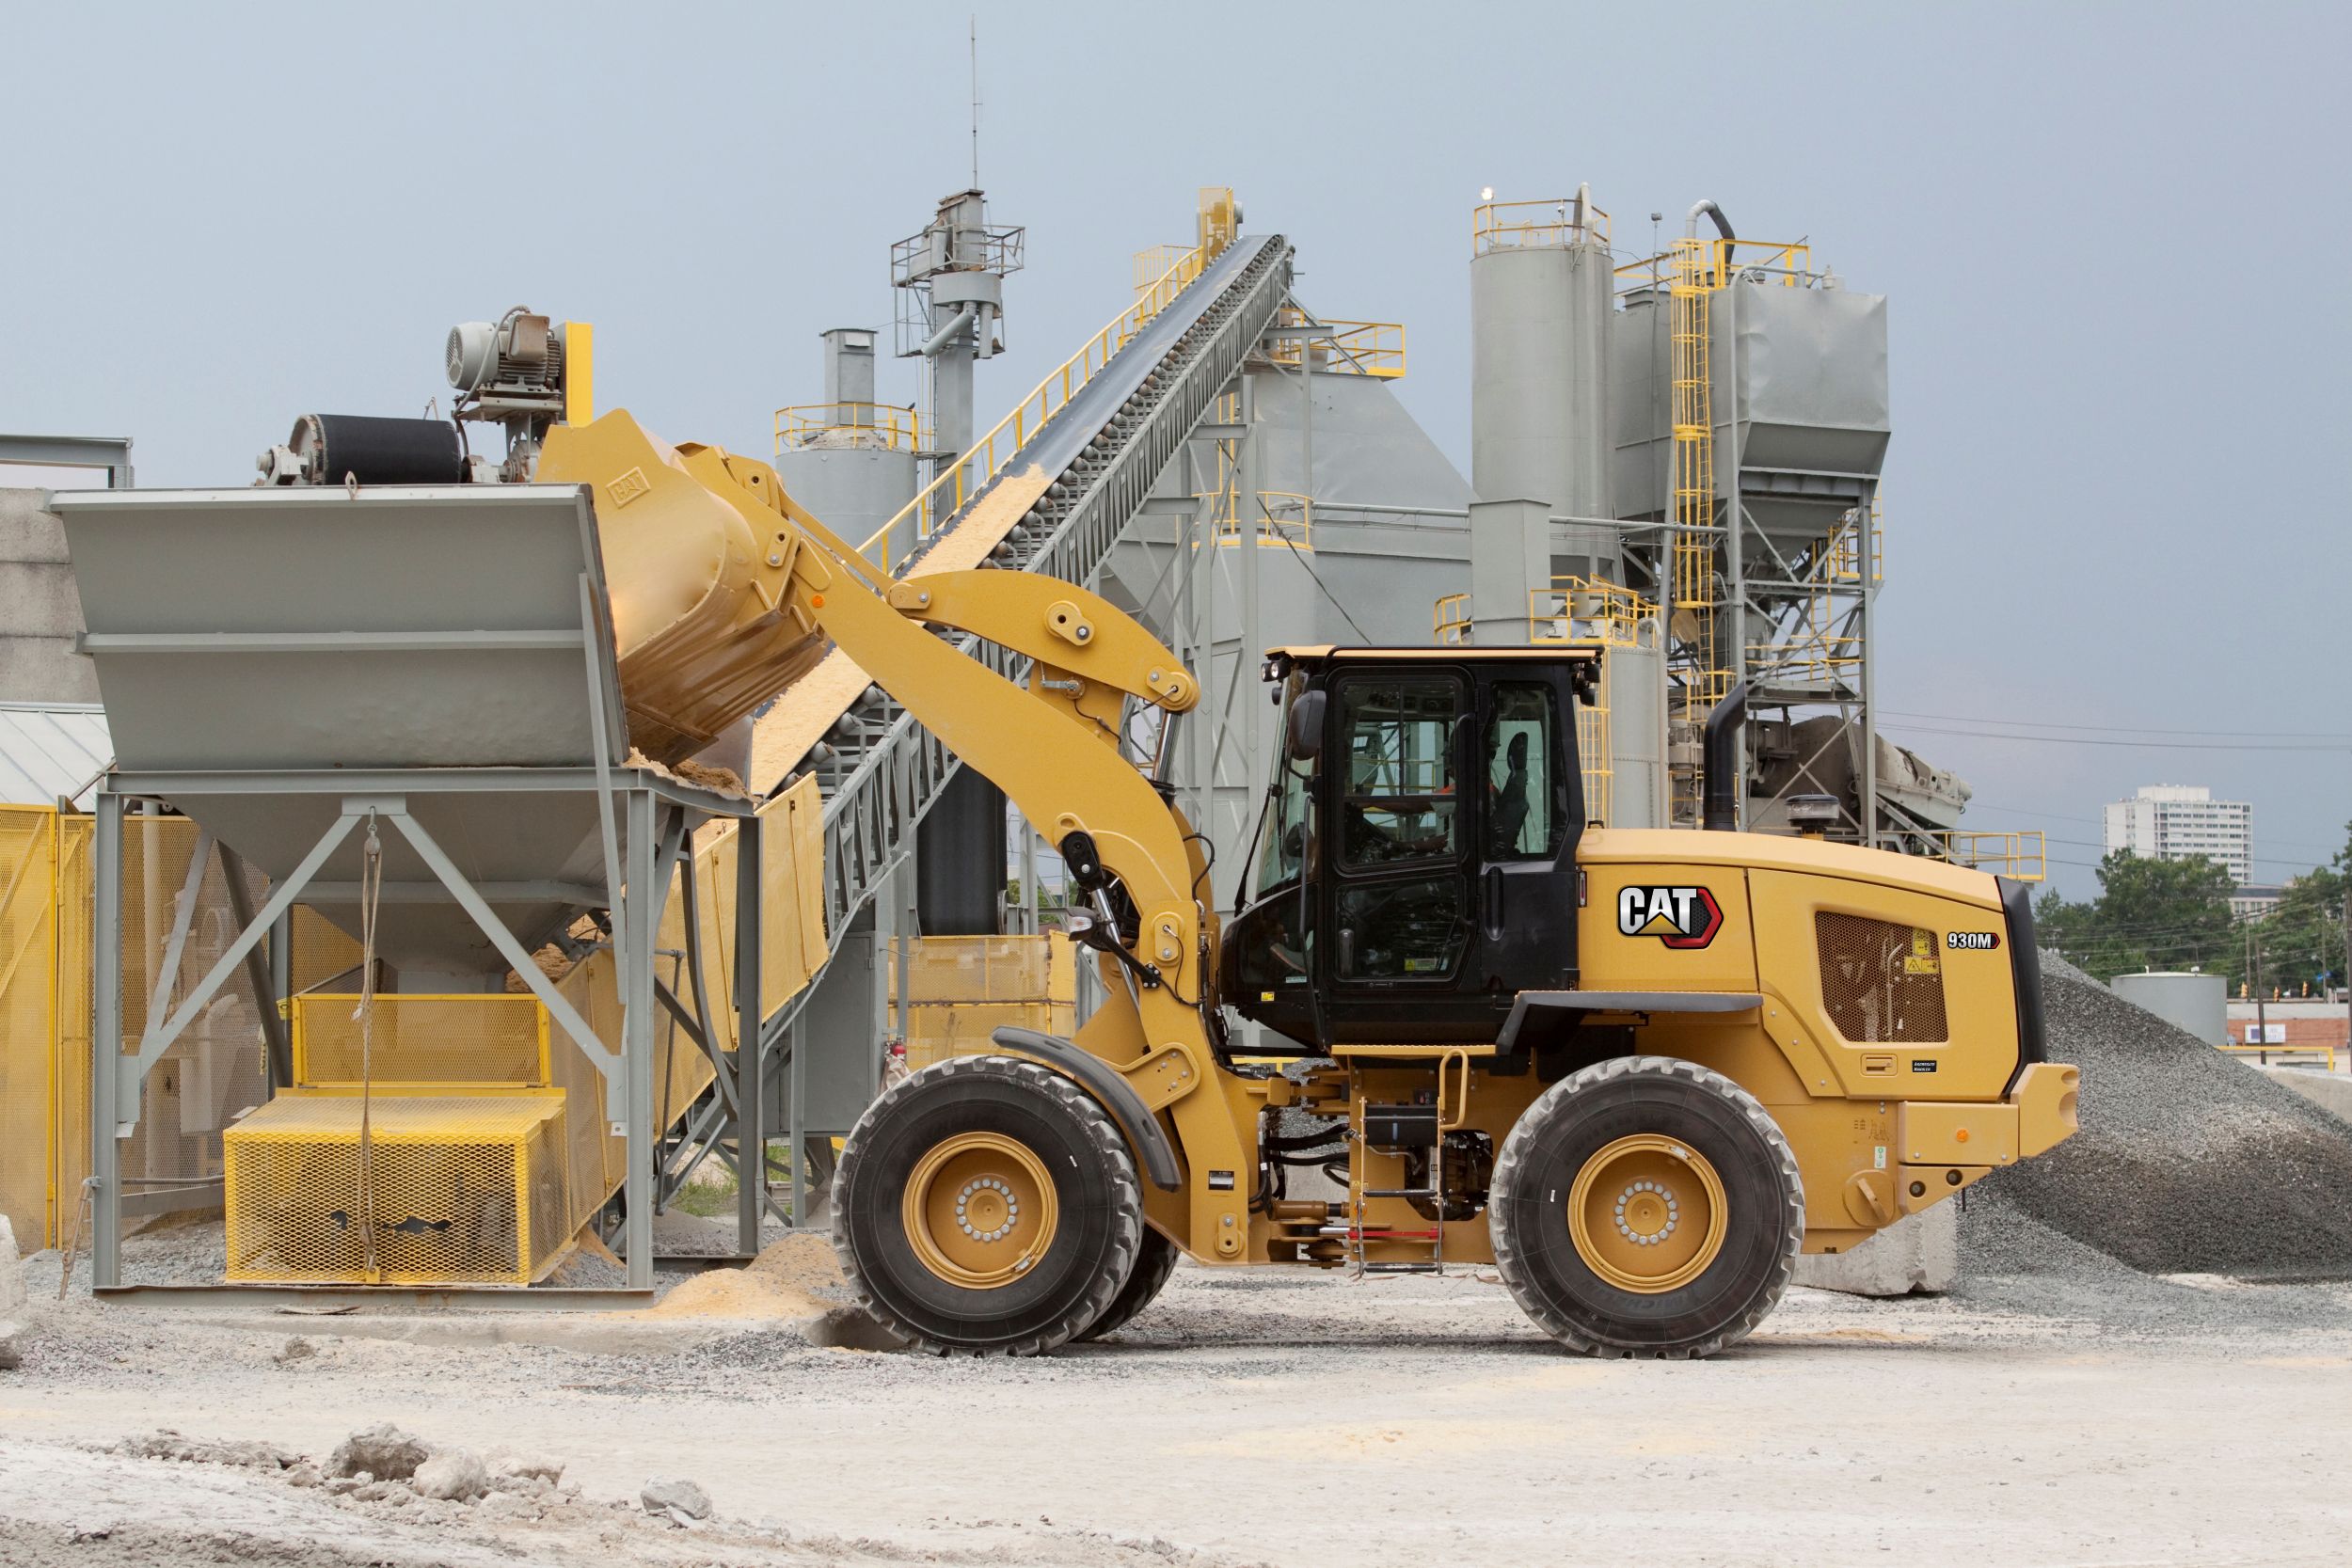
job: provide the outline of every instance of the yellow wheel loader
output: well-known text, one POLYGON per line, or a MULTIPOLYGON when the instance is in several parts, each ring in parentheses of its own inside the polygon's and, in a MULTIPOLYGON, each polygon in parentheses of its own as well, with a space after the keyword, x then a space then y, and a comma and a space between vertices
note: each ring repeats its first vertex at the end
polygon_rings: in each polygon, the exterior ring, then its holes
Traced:
POLYGON ((1382 1275, 1490 1261, 1529 1316, 1567 1348, 1602 1355, 1704 1356, 1738 1340, 1773 1308, 1802 1251, 1837 1252, 2073 1132, 2078 1074, 2045 1058, 2033 923, 2024 887, 1921 858, 1726 829, 1738 691, 1708 726, 1709 831, 1625 831, 1586 825, 1574 710, 1593 692, 1600 652, 1586 647, 1284 648, 1268 656, 1283 736, 1237 912, 1219 923, 1201 844, 1163 781, 1120 748, 1130 705, 1184 714, 1200 687, 1151 633, 1082 587, 979 565, 1036 493, 1011 475, 902 579, 886 576, 788 499, 768 466, 707 447, 667 448, 618 413, 550 432, 537 478, 592 486, 637 733, 684 756, 788 680, 874 682, 1012 800, 1061 854, 1090 911, 1073 926, 1103 973, 1110 1000, 1071 1039, 1002 1029, 996 1054, 943 1061, 887 1089, 846 1140, 834 1189, 834 1245, 862 1301, 893 1332, 937 1352, 1031 1354, 1111 1332, 1149 1304, 1182 1254, 1208 1265, 1294 1263, 1382 1275), (958 651, 938 631, 970 632, 1029 661, 1025 687, 958 651))

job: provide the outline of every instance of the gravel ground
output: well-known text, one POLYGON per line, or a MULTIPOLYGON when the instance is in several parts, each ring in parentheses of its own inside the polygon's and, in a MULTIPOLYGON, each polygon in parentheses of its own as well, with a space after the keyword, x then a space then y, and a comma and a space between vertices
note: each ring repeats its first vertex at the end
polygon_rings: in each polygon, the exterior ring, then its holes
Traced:
MULTIPOLYGON (((1026 1362, 944 1360, 856 1348, 820 1236, 795 1239, 738 1277, 662 1271, 663 1305, 637 1313, 315 1316, 58 1301, 56 1255, 27 1260, 35 1328, 21 1370, 0 1374, 0 1563, 105 1568, 266 1561, 286 1568, 439 1565, 990 1563, 1076 1568, 1416 1563, 1681 1565, 2341 1563, 2352 1516, 2340 1477, 2352 1416, 2352 1129, 2052 963, 2053 1052, 2085 1068, 2084 1132, 2056 1153, 1963 1194, 1963 1285, 1951 1295, 1873 1302, 1799 1289, 1749 1342, 1706 1364, 1593 1362, 1567 1356, 1527 1323, 1490 1272, 1360 1281, 1295 1270, 1180 1268, 1161 1300, 1112 1340, 1026 1362), (542 1454, 564 1464, 563 1484, 442 1501, 400 1481, 312 1484, 330 1451, 357 1428, 389 1419, 437 1449, 542 1454), (653 1481, 693 1480, 716 1505, 709 1520, 647 1513, 639 1491, 653 1481)), ((125 1243, 131 1279, 205 1278, 219 1268, 218 1223, 154 1227, 125 1243)), ((732 1227, 675 1214, 661 1223, 672 1251, 725 1250, 732 1227)), ((581 1257, 565 1283, 613 1283, 612 1264, 581 1257)))
MULTIPOLYGON (((1559 1564, 2336 1563, 2352 1517, 2333 1477, 2352 1438, 2352 1287, 2143 1275, 2022 1215, 2004 1221, 1977 1198, 1965 1228, 2008 1272, 1979 1274, 1956 1295, 1873 1303, 1799 1289, 1753 1340, 1707 1364, 1597 1363, 1567 1356, 1532 1329, 1489 1272, 1359 1282, 1293 1270, 1179 1270, 1164 1298, 1112 1341, 1027 1362, 950 1360, 818 1347, 795 1320, 600 1314, 522 1318, 231 1315, 55 1298, 55 1255, 27 1264, 40 1322, 23 1370, 0 1376, 0 1562, 85 1566, 266 1561, 285 1568, 610 1562, 1127 1565, 1559 1564), (438 1447, 541 1453, 562 1462, 570 1494, 464 1503, 425 1499, 398 1485, 338 1497, 289 1469, 145 1459, 116 1446, 167 1427, 195 1440, 263 1441, 315 1466, 354 1429, 388 1419, 438 1447), (717 1504, 714 1520, 683 1528, 637 1503, 653 1479, 692 1479, 717 1504)), ((132 1256, 194 1245, 200 1226, 131 1239, 132 1256)))

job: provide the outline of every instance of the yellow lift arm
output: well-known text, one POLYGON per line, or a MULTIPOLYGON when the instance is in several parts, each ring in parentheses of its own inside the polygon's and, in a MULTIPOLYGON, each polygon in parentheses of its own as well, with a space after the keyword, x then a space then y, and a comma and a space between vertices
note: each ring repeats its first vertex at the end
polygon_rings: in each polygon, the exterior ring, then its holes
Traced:
POLYGON ((831 641, 961 760, 993 782, 1057 846, 1081 832, 1133 901, 1142 924, 1134 953, 1157 983, 1105 967, 1112 1001, 1081 1032, 1079 1045, 1119 1072, 1150 1117, 1171 1116, 1188 1168, 1171 1159, 1157 1126, 1128 1128, 1138 1144, 1158 1143, 1180 1185, 1146 1195, 1152 1219, 1198 1252, 1237 1258, 1248 1242, 1248 1171, 1240 1125, 1216 1087, 1210 1032, 1215 937, 1203 857, 1187 822, 1120 750, 1120 719, 1128 695, 1178 714, 1198 703, 1198 684, 1165 645, 1103 597, 1071 584, 1015 571, 946 571, 892 578, 788 498, 770 465, 707 445, 667 446, 617 410, 587 424, 551 429, 537 468, 538 482, 589 485, 598 521, 632 743, 660 762, 681 761, 815 666, 831 641), (1033 661, 1025 689, 946 642, 935 628, 965 630, 1033 661))

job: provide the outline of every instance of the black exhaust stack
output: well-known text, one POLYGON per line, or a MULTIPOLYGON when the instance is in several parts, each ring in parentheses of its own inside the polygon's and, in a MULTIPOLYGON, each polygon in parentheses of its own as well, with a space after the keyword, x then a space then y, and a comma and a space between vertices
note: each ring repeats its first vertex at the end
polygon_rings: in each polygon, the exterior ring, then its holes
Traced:
POLYGON ((1704 733, 1703 827, 1708 831, 1736 831, 1737 827, 1737 760, 1748 703, 1748 689, 1745 682, 1735 683, 1708 717, 1704 733))

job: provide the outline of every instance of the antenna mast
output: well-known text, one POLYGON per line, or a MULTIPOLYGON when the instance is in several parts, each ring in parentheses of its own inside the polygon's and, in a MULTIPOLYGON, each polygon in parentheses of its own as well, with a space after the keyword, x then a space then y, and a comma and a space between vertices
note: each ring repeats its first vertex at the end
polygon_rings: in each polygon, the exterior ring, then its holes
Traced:
POLYGON ((978 166, 979 123, 980 100, 977 84, 977 16, 974 12, 969 19, 969 49, 971 71, 972 126, 972 166, 971 189, 980 189, 978 166))

